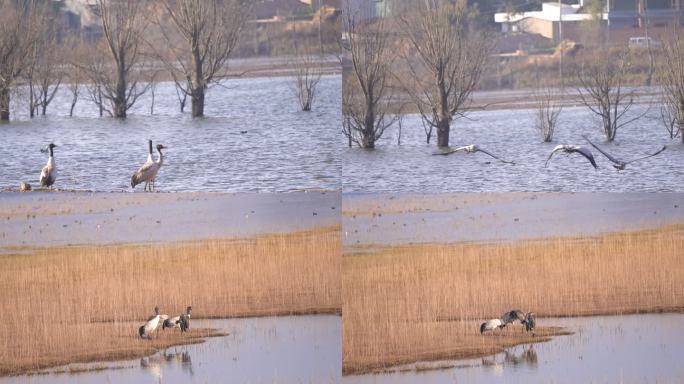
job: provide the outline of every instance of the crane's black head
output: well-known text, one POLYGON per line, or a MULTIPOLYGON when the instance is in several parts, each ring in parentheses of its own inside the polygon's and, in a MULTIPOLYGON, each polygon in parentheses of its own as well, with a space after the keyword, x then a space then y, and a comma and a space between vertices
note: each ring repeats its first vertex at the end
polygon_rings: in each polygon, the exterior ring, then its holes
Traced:
POLYGON ((480 327, 480 332, 481 334, 485 331, 486 323, 482 323, 480 327))
POLYGON ((148 140, 148 143, 149 151, 152 152, 153 146, 152 140, 150 140, 152 139, 148 140))
POLYGON ((48 145, 48 148, 52 149, 58 146, 54 145, 56 144, 51 143, 48 145))
POLYGON ((157 306, 155 306, 154 310, 157 315, 159 314, 159 307, 157 306))
POLYGON ((188 306, 186 309, 187 314, 190 314, 192 311, 192 306, 188 306))
POLYGON ((162 149, 163 149, 167 148, 165 147, 161 144, 157 144, 156 148, 158 151, 162 149))

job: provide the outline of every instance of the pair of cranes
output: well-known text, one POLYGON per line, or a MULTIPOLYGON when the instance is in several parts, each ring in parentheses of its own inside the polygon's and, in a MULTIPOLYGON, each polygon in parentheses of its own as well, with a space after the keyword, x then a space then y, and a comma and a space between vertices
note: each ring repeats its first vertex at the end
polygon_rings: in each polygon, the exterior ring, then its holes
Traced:
MULTIPOLYGON (((158 152, 158 157, 156 161, 153 158, 153 147, 152 140, 148 140, 148 147, 149 153, 146 161, 140 169, 134 173, 131 179, 131 186, 132 188, 141 183, 145 182, 144 190, 153 191, 155 187, 156 176, 163 164, 163 156, 162 149, 166 148, 161 144, 157 144, 156 148, 158 152)), ((57 146, 51 142, 43 151, 49 152, 47 164, 43 167, 40 176, 40 186, 51 189, 57 178, 57 166, 54 157, 54 150, 57 146)))
POLYGON ((509 324, 518 321, 522 324, 527 332, 533 331, 536 326, 536 321, 535 314, 531 312, 526 313, 520 310, 512 310, 503 314, 501 318, 490 319, 480 325, 480 333, 482 334, 487 331, 493 332, 496 329, 501 329, 505 327, 509 324))
POLYGON ((155 314, 149 318, 139 329, 139 334, 141 338, 146 338, 151 339, 151 334, 159 327, 160 323, 163 331, 167 328, 180 328, 181 333, 185 332, 189 329, 192 307, 188 305, 186 312, 172 318, 167 315, 161 314, 160 313, 159 307, 155 307, 154 310, 155 314))
MULTIPOLYGON (((595 169, 599 169, 597 165, 591 150, 587 147, 579 145, 574 145, 562 144, 556 146, 549 155, 545 163, 546 168, 553 155, 560 152, 568 154, 578 153, 587 159, 595 169)), ((659 150, 646 156, 626 161, 620 160, 611 155, 589 140, 586 136, 582 136, 593 147, 606 157, 617 171, 624 170, 629 163, 649 158, 657 155, 663 152, 668 147, 664 146, 659 150)), ((481 152, 506 164, 515 164, 514 162, 505 160, 483 149, 476 145, 467 145, 433 153, 433 155, 447 155, 458 152, 464 152, 468 154, 481 152)))

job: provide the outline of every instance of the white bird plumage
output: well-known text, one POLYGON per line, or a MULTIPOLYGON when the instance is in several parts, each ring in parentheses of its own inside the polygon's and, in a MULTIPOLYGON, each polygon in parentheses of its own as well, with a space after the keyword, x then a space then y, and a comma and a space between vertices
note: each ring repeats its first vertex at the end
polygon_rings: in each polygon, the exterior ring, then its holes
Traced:
POLYGON ((586 147, 577 145, 565 145, 557 145, 553 150, 547 159, 545 165, 546 168, 550 160, 555 153, 562 151, 567 154, 578 153, 585 157, 592 165, 596 169, 598 168, 594 159, 594 157, 590 149, 586 147))
POLYGON ((147 161, 131 178, 131 187, 134 188, 138 184, 145 182, 145 186, 144 190, 148 190, 150 191, 154 190, 155 184, 156 176, 163 163, 163 155, 162 151, 165 147, 159 143, 156 147, 159 154, 157 161, 155 162, 152 157, 152 141, 149 139, 149 151, 147 161))
POLYGON ((500 319, 491 319, 481 324, 480 329, 480 333, 482 334, 486 331, 494 331, 495 329, 504 327, 504 322, 500 319))
POLYGON ((487 151, 474 144, 470 144, 472 145, 468 145, 435 152, 434 151, 433 155, 447 155, 458 152, 462 151, 469 154, 472 153, 481 152, 504 163, 511 164, 516 164, 512 161, 509 161, 502 159, 487 151))
POLYGON ((54 159, 53 150, 56 146, 51 142, 47 147, 48 152, 49 150, 49 155, 47 163, 42 169, 40 176, 40 182, 41 186, 51 188, 56 180, 57 174, 57 167, 54 159))
POLYGON ((151 333, 156 330, 160 322, 162 315, 159 314, 159 308, 155 306, 154 312, 155 310, 155 315, 151 316, 139 329, 139 334, 141 338, 151 338, 151 333))

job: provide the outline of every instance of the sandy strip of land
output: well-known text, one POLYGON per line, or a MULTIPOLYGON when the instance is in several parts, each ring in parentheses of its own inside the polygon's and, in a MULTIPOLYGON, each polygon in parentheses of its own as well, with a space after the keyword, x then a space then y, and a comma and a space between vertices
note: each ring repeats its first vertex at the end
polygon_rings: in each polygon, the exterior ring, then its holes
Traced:
POLYGON ((299 192, 282 194, 171 193, 33 192, 28 193, 6 192, 0 194, 0 248, 15 246, 52 246, 74 244, 99 244, 184 241, 197 239, 243 237, 266 233, 298 231, 324 226, 338 225, 340 213, 340 194, 336 192, 299 192))
POLYGON ((580 236, 619 231, 628 231, 680 223, 684 215, 684 194, 622 193, 618 194, 606 193, 456 193, 446 194, 343 194, 343 241, 345 246, 378 244, 383 245, 395 245, 417 243, 443 243, 468 241, 479 242, 501 240, 515 240, 561 236, 580 236))

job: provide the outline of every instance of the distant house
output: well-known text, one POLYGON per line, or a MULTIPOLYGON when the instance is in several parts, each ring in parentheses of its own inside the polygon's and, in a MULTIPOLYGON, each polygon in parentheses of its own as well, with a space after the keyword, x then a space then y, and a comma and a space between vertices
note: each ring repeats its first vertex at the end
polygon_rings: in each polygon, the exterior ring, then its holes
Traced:
MULTIPOLYGON (((595 16, 584 12, 584 1, 580 0, 580 4, 562 4, 560 9, 558 3, 543 3, 540 11, 513 13, 500 12, 494 15, 495 22, 500 24, 502 33, 524 32, 541 35, 557 42, 560 22, 562 19, 564 36, 569 36, 581 28, 580 22, 593 20, 595 16)), ((612 0, 607 2, 609 8, 605 9, 599 16, 601 25, 612 29, 636 27, 641 27, 646 23, 653 27, 662 27, 673 23, 684 25, 684 11, 682 7, 684 0, 612 0)))

